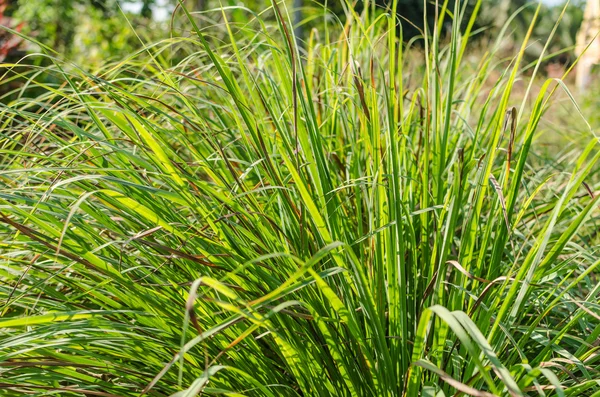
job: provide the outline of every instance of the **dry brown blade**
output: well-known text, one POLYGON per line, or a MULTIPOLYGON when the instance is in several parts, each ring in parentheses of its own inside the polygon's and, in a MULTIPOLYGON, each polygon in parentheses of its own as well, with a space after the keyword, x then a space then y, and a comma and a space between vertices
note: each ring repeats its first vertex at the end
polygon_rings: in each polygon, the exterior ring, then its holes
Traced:
POLYGON ((591 198, 594 199, 595 197, 594 193, 588 184, 584 181, 582 183, 587 191, 591 198))
POLYGON ((357 61, 353 61, 353 80, 358 92, 362 108, 369 122, 371 121, 371 117, 366 101, 364 91, 364 87, 362 81, 362 75, 361 71, 360 66, 357 61))
POLYGON ((600 320, 600 316, 584 306, 584 305, 574 300, 569 301, 573 303, 588 314, 597 319, 600 320))
POLYGON ((517 108, 513 107, 512 108, 506 111, 505 114, 504 123, 503 121, 501 133, 496 149, 500 147, 507 129, 508 129, 509 123, 510 121, 511 125, 511 134, 512 132, 512 125, 516 123, 516 119, 512 117, 516 117, 516 109, 517 108), (514 110, 514 115, 513 113, 514 110))
POLYGON ((505 199, 502 190, 502 188, 494 176, 490 173, 489 179, 491 183, 499 197, 501 205, 503 212, 504 218, 507 228, 508 232, 509 231, 511 230, 506 205, 505 199))
POLYGON ((0 383, 0 389, 13 389, 17 388, 26 389, 34 389, 52 391, 59 391, 73 393, 77 393, 82 394, 88 396, 111 397, 120 397, 120 396, 113 394, 99 391, 69 387, 57 387, 37 385, 22 384, 18 384, 0 383))
POLYGON ((176 249, 157 243, 141 239, 136 239, 136 241, 142 244, 150 247, 160 251, 165 251, 171 254, 194 262, 209 267, 221 270, 227 270, 222 267, 206 260, 202 257, 196 255, 192 255, 176 249))
POLYGON ((511 128, 508 148, 507 163, 506 177, 507 179, 510 171, 510 167, 514 142, 515 135, 516 133, 517 111, 513 106, 510 112, 511 124, 511 128))
MULTIPOLYGON (((463 274, 470 279, 474 279, 483 283, 490 283, 490 281, 478 277, 473 275, 461 266, 456 260, 451 260, 446 262, 451 265, 458 270, 463 274)), ((423 295, 422 302, 426 299, 432 291, 436 281, 438 272, 436 271, 427 286, 425 291, 423 295)), ((450 274, 447 274, 447 278, 446 281, 448 281, 450 274)))
POLYGON ((540 363, 539 367, 556 367, 566 373, 569 377, 575 381, 578 381, 577 377, 575 376, 573 372, 569 371, 565 366, 556 362, 548 361, 549 362, 544 362, 540 363))
MULTIPOLYGON (((198 289, 203 283, 201 278, 194 281, 190 289, 190 293, 186 302, 186 310, 189 316, 191 322, 198 333, 198 335, 202 335, 202 329, 199 324, 195 311, 194 304, 195 306, 195 301, 198 297, 197 293, 198 289)), ((204 343, 205 368, 205 371, 207 371, 209 367, 209 363, 208 350, 206 344, 204 343)))
POLYGON ((437 270, 436 270, 432 278, 427 286, 425 291, 423 295, 422 301, 424 302, 425 300, 433 290, 433 287, 437 278, 437 274, 438 274, 437 270))
MULTIPOLYGON (((451 265, 468 278, 472 280, 476 280, 482 283, 488 284, 491 283, 490 281, 479 277, 475 276, 462 267, 458 261, 450 260, 446 263, 451 265)), ((436 271, 433 276, 426 288, 426 289, 423 295, 422 301, 424 302, 426 298, 430 295, 432 291, 436 281, 438 272, 436 271)), ((448 282, 450 274, 448 272, 446 281, 448 282)))
POLYGON ((434 372, 442 380, 459 391, 465 394, 475 397, 497 397, 496 395, 485 391, 481 391, 476 389, 453 378, 447 373, 437 367, 433 368, 421 362, 417 361, 413 365, 419 366, 427 370, 434 372))
MULTIPOLYGON (((583 361, 584 363, 591 362, 595 362, 596 356, 597 358, 600 354, 597 353, 598 348, 597 350, 596 348, 599 341, 600 342, 598 339, 596 342, 592 343, 592 346, 594 346, 592 353, 590 353, 588 357, 583 361)), ((600 373, 600 371, 592 368, 593 372, 600 373)), ((591 367, 586 365, 585 367, 589 370, 591 367)))
POLYGON ((156 227, 143 231, 139 232, 130 239, 131 240, 135 240, 141 238, 146 237, 164 228, 161 226, 156 226, 156 227))
POLYGON ((508 127, 509 119, 510 115, 509 111, 506 111, 505 114, 504 123, 503 121, 501 132, 496 146, 496 150, 500 148, 502 142, 505 134, 508 127))
POLYGON ((548 390, 554 390, 557 388, 553 385, 538 385, 534 386, 530 386, 522 390, 527 392, 529 391, 548 390))
POLYGON ((46 240, 46 236, 44 236, 38 232, 9 218, 0 212, 0 222, 6 223, 33 240, 38 242, 53 251, 55 251, 59 254, 73 261, 81 264, 88 268, 95 270, 105 275, 110 275, 105 271, 87 260, 66 251, 54 245, 46 240))
POLYGON ((349 61, 345 63, 341 71, 338 75, 337 85, 340 86, 343 84, 346 71, 347 71, 350 66, 351 61, 349 61))
POLYGON ((188 298, 186 302, 186 310, 192 323, 198 334, 202 334, 202 330, 198 322, 196 314, 194 309, 195 301, 198 297, 197 292, 198 288, 202 285, 201 279, 195 281, 191 286, 188 298))
POLYGON ((556 357, 558 358, 554 358, 549 362, 560 362, 565 363, 571 365, 581 365, 589 371, 591 372, 600 373, 599 369, 596 369, 591 366, 583 364, 584 363, 590 358, 586 359, 583 363, 576 363, 575 361, 568 359, 560 357, 556 357))
POLYGON ((491 288, 491 287, 495 285, 501 281, 504 281, 508 279, 514 281, 514 278, 509 278, 505 276, 501 276, 493 280, 486 286, 477 300, 474 305, 469 314, 469 317, 471 317, 477 308, 481 303, 483 299, 487 294, 491 288))
POLYGON ((487 284, 491 283, 491 281, 481 278, 472 274, 462 267, 458 261, 454 260, 450 260, 446 262, 446 263, 451 265, 461 273, 471 280, 474 280, 487 284))
POLYGON ((484 159, 485 159, 486 155, 485 153, 479 158, 477 168, 480 168, 484 159))
MULTIPOLYGON (((479 373, 475 373, 477 374, 472 375, 466 382, 467 385, 472 383, 480 374, 479 373)), ((459 390, 452 396, 454 397, 458 397, 462 396, 463 393, 459 390)))

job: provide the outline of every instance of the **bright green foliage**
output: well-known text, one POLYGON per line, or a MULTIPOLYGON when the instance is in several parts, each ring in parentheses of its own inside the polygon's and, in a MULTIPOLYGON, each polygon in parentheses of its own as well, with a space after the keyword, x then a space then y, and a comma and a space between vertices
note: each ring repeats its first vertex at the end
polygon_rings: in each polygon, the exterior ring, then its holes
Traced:
MULTIPOLYGON (((597 139, 590 134, 580 150, 564 155, 572 173, 554 173, 551 167, 535 166, 528 158, 554 90, 567 90, 560 82, 549 81, 531 97, 529 88, 518 100, 511 93, 522 72, 527 36, 515 58, 497 66, 494 52, 504 37, 475 65, 465 61, 468 32, 460 35, 460 14, 453 20, 442 12, 437 24, 452 24, 452 41, 442 46, 437 29, 429 33, 424 52, 399 46, 395 17, 367 7, 343 26, 327 26, 311 33, 305 50, 296 49, 287 11, 282 5, 248 17, 246 24, 197 25, 184 8, 177 17, 187 19, 194 36, 160 42, 94 74, 60 63, 43 71, 62 80, 33 101, 24 97, 2 108, 0 219, 1 248, 0 394, 131 396, 149 395, 350 396, 552 395, 563 396, 599 395, 600 387, 597 255, 598 198, 591 174, 600 155, 597 139), (185 53, 183 61, 171 65, 169 55, 185 53), (498 68, 507 68, 490 84, 489 75, 498 68)), ((248 11, 228 8, 221 13, 226 23, 231 13, 248 11)))

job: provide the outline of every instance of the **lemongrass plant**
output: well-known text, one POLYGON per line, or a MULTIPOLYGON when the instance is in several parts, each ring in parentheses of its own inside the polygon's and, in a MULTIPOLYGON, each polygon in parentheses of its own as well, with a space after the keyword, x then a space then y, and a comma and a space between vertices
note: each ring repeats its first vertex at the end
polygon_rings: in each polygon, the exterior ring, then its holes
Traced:
POLYGON ((1 260, 0 395, 149 396, 241 395, 258 396, 526 396, 600 396, 597 230, 599 203, 593 173, 600 154, 596 137, 588 132, 588 142, 564 155, 571 173, 554 173, 551 167, 532 168, 528 158, 556 89, 569 93, 561 80, 549 80, 538 90, 531 87, 538 70, 521 63, 529 35, 513 58, 499 61, 496 51, 506 38, 505 29, 476 63, 468 59, 472 29, 480 3, 462 31, 463 5, 441 4, 436 26, 419 40, 402 45, 402 20, 369 2, 359 16, 348 3, 347 21, 334 23, 323 9, 310 15, 316 27, 298 48, 285 3, 274 3, 260 14, 238 7, 213 11, 216 26, 201 26, 182 4, 176 14, 193 33, 145 47, 123 61, 92 72, 64 62, 48 48, 42 48, 54 66, 21 74, 30 77, 13 102, 1 107, 0 206, 1 260), (528 87, 520 97, 511 94, 518 78, 528 87), (452 36, 446 41, 437 27, 451 23, 452 36), (32 100, 26 93, 35 87, 44 93, 32 100), (232 12, 248 16, 247 20, 231 20, 232 12))

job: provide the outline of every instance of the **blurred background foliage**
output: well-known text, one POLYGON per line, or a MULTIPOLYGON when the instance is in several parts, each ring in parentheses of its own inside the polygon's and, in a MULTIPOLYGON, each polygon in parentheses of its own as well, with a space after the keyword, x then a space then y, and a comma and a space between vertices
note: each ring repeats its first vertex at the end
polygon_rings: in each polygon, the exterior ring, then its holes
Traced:
MULTIPOLYGON (((31 41, 21 39, 20 33, 55 51, 61 57, 90 70, 97 70, 111 61, 119 60, 143 48, 145 44, 153 43, 186 33, 179 24, 184 19, 181 12, 171 15, 179 0, 0 0, 0 17, 5 30, 0 38, 0 57, 8 62, 16 62, 27 53, 49 52, 31 41)), ((505 25, 512 40, 503 40, 503 52, 510 58, 522 41, 536 8, 536 3, 525 0, 484 0, 472 31, 477 39, 470 42, 479 43, 479 49, 470 50, 470 55, 485 51, 486 45, 493 42, 505 25)), ((341 25, 352 11, 348 3, 359 13, 364 7, 362 0, 347 1, 339 0, 286 0, 285 4, 294 20, 296 36, 300 43, 307 40, 312 28, 326 20, 328 24, 341 25)), ((584 0, 576 0, 571 2, 549 46, 548 56, 543 63, 543 72, 560 74, 574 59, 575 38, 583 17, 584 0)), ((268 0, 185 0, 186 7, 195 13, 201 25, 210 26, 222 22, 223 14, 214 10, 221 5, 238 9, 231 14, 229 22, 243 26, 253 18, 248 9, 258 13, 268 8, 268 0)), ((436 2, 419 0, 399 0, 397 11, 403 22, 400 28, 405 43, 418 47, 426 19, 428 29, 432 29, 436 16, 444 6, 443 1, 436 2)), ((544 0, 526 56, 531 63, 537 59, 564 7, 564 3, 550 3, 544 0)), ((6 88, 18 90, 18 69, 3 73, 5 78, 12 74, 13 84, 3 84, 0 101, 7 103, 13 96, 6 88)), ((378 0, 369 2, 375 12, 389 11, 391 0, 378 0)), ((476 2, 472 0, 460 11, 466 14, 463 20, 467 22, 476 2)), ((50 62, 47 57, 27 58, 27 63, 50 62)), ((442 26, 442 38, 449 36, 449 26, 442 26)), ((453 13, 453 1, 447 1, 448 12, 453 13)), ((176 51, 169 55, 176 58, 176 51)))
MULTIPOLYGON (((134 33, 129 25, 133 26, 138 34, 164 37, 169 27, 165 21, 179 0, 0 0, 0 5, 5 4, 5 13, 19 23, 24 23, 24 33, 34 35, 36 39, 63 54, 70 55, 80 52, 90 51, 91 46, 100 56, 111 57, 129 51, 131 45, 139 45, 139 40, 130 40, 134 33), (130 21, 125 23, 124 16, 130 21)), ((494 35, 514 13, 521 10, 510 26, 516 42, 520 42, 535 9, 535 3, 524 0, 484 0, 476 25, 481 31, 482 37, 494 35)), ((423 15, 426 10, 428 26, 431 30, 436 14, 436 1, 399 0, 397 12, 405 22, 402 27, 405 41, 420 34, 423 27, 423 15)), ((287 0, 288 9, 295 10, 296 22, 310 26, 312 14, 326 7, 342 21, 349 10, 344 0, 287 0)), ((552 45, 558 47, 569 47, 574 45, 576 32, 582 22, 584 0, 574 0, 570 5, 552 45)), ((197 12, 208 11, 219 6, 244 6, 252 10, 260 11, 268 6, 266 0, 186 0, 186 7, 197 12)), ((544 42, 561 12, 564 3, 544 4, 534 35, 538 42, 544 42)), ((379 9, 389 9, 391 0, 375 0, 379 9)), ((362 9, 363 1, 351 1, 357 11, 362 9)), ((466 9, 467 16, 473 11, 474 0, 466 9)), ((453 13, 453 1, 448 1, 448 10, 453 13)), ((442 8, 443 0, 437 3, 442 8)))
POLYGON ((120 56, 141 45, 132 28, 136 27, 139 35, 154 29, 146 29, 152 20, 152 8, 154 0, 135 1, 131 0, 8 0, 11 4, 10 8, 14 19, 24 24, 23 33, 31 36, 41 43, 68 57, 74 56, 76 61, 80 60, 92 64, 114 56, 120 56), (131 3, 140 5, 138 13, 125 12, 126 6, 131 3), (126 23, 127 18, 131 24, 126 23))

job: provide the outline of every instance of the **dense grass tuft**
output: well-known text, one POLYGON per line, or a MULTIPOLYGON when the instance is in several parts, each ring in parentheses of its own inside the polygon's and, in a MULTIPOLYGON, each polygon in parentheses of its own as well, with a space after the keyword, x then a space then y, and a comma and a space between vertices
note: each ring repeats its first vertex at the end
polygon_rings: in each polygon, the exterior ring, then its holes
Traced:
POLYGON ((561 155, 571 173, 556 172, 542 160, 528 160, 555 89, 569 93, 560 81, 548 80, 539 90, 531 85, 537 70, 521 63, 527 40, 513 59, 500 62, 495 54, 503 36, 476 62, 466 59, 470 30, 459 32, 460 20, 440 12, 439 23, 452 23, 454 33, 446 45, 435 30, 420 41, 402 47, 396 17, 371 5, 360 15, 349 15, 346 25, 334 26, 322 10, 314 13, 315 27, 303 47, 298 49, 284 4, 274 5, 259 15, 235 7, 214 12, 215 26, 199 26, 183 7, 178 12, 195 34, 158 43, 93 73, 60 62, 46 50, 54 66, 25 72, 30 80, 1 111, 0 160, 0 221, 1 245, 0 394, 107 396, 226 394, 260 396, 383 396, 600 395, 598 340, 600 333, 597 267, 598 186, 593 175, 600 153, 597 140, 591 133, 579 147, 561 155), (518 79, 526 81, 520 96, 511 94, 518 79), (32 100, 26 93, 42 89, 44 93, 32 100), (229 21, 239 14, 251 16, 245 21, 229 21))

